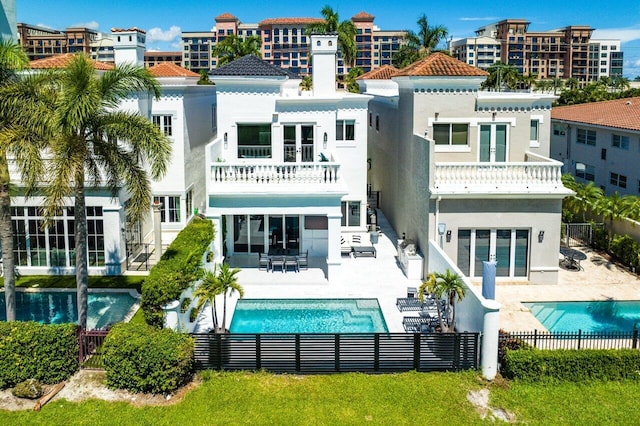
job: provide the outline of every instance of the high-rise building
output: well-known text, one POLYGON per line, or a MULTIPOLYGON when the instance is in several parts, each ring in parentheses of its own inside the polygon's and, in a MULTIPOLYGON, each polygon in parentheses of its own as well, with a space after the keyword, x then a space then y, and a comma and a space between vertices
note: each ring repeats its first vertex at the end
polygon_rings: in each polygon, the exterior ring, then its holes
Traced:
POLYGON ((16 9, 15 0, 0 0, 0 4, 2 7, 0 10, 0 37, 6 38, 17 39, 16 13, 16 9))
POLYGON ((576 78, 581 81, 596 80, 602 76, 617 77, 622 76, 622 54, 619 40, 591 40, 594 29, 588 26, 572 25, 563 28, 546 31, 529 31, 530 22, 523 19, 507 19, 479 28, 476 32, 476 37, 450 41, 449 48, 454 57, 469 64, 485 69, 498 61, 512 65, 521 73, 535 75, 539 78, 576 78), (602 57, 603 47, 606 52, 606 58, 602 57))
POLYGON ((148 68, 152 67, 159 64, 168 62, 176 65, 181 66, 182 60, 182 53, 179 51, 148 51, 144 53, 144 66, 148 68))
POLYGON ((80 52, 90 55, 92 51, 92 44, 96 42, 100 39, 100 33, 92 29, 81 27, 68 28, 62 31, 21 23, 17 23, 17 28, 19 41, 30 60, 42 59, 51 56, 66 53, 76 53, 80 52))
MULTIPOLYGON (((307 25, 323 21, 319 18, 290 17, 265 19, 256 24, 246 24, 230 13, 223 13, 215 18, 215 26, 209 31, 186 31, 182 33, 182 65, 192 71, 211 70, 217 66, 217 59, 212 52, 215 45, 229 35, 236 35, 242 38, 254 35, 261 37, 261 57, 273 65, 284 68, 295 74, 304 75, 311 73, 311 64, 309 58, 309 38, 306 33, 307 25)), ((365 72, 386 64, 391 64, 393 54, 398 50, 406 35, 405 31, 383 31, 374 25, 374 16, 363 11, 350 18, 357 29, 356 44, 358 51, 354 66, 362 68, 365 72)), ((338 74, 346 74, 350 68, 339 56, 336 65, 338 74)))

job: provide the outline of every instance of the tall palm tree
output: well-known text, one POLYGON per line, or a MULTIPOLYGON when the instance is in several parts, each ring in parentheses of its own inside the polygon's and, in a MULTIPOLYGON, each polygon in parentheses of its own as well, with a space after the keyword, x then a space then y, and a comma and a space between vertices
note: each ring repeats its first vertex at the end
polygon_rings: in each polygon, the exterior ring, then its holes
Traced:
POLYGON ((357 30, 354 23, 350 20, 345 20, 340 22, 338 12, 333 10, 329 5, 322 7, 321 14, 325 20, 322 22, 315 22, 308 25, 305 30, 307 35, 314 34, 328 34, 337 33, 338 37, 338 48, 345 64, 352 67, 357 55, 357 46, 355 40, 357 30))
POLYGON ((405 42, 394 56, 394 65, 399 68, 404 67, 412 63, 429 55, 432 51, 436 49, 439 43, 447 37, 448 31, 446 27, 442 25, 437 25, 433 26, 429 25, 427 16, 423 13, 417 20, 418 29, 417 33, 408 29, 406 32, 405 42))
POLYGON ((600 187, 596 186, 594 182, 582 183, 577 182, 571 174, 566 173, 562 177, 562 182, 564 186, 573 191, 576 194, 566 197, 563 201, 563 208, 567 209, 569 212, 575 215, 581 215, 583 222, 586 222, 586 214, 590 211, 596 211, 598 205, 604 197, 604 193, 600 187))
POLYGON ((565 86, 570 90, 575 90, 579 88, 580 83, 578 79, 574 77, 570 77, 572 78, 568 78, 565 82, 565 86))
POLYGON ((511 89, 516 88, 521 78, 521 75, 517 69, 512 65, 503 63, 498 61, 486 70, 490 74, 482 84, 482 88, 492 88, 499 91, 504 87, 511 89))
POLYGON ((218 330, 216 299, 217 296, 223 294, 224 290, 219 279, 215 272, 207 271, 204 275, 200 284, 194 293, 194 297, 198 300, 197 305, 197 309, 200 310, 208 301, 210 304, 212 313, 213 329, 218 330))
POLYGON ((247 55, 252 55, 261 56, 261 39, 258 35, 253 35, 242 38, 236 35, 228 35, 221 41, 216 44, 212 51, 213 55, 218 57, 217 66, 221 66, 247 55))
POLYGON ((170 159, 171 149, 170 142, 150 120, 138 113, 118 111, 119 103, 127 97, 143 92, 159 97, 160 91, 157 81, 145 68, 132 65, 120 65, 101 75, 97 75, 92 60, 80 54, 74 57, 58 76, 60 89, 59 98, 53 111, 57 135, 50 143, 50 165, 48 186, 45 190, 46 204, 43 210, 49 222, 62 209, 70 198, 74 198, 75 224, 75 253, 76 281, 78 293, 78 324, 86 329, 87 311, 87 280, 88 276, 87 231, 85 192, 87 187, 96 187, 103 184, 116 196, 121 187, 125 187, 130 195, 126 214, 131 224, 148 216, 152 193, 148 174, 155 180, 165 175, 170 159))
POLYGON ((616 191, 613 195, 606 197, 602 197, 595 206, 596 213, 600 214, 608 223, 607 229, 608 237, 608 248, 610 252, 613 233, 613 222, 617 220, 632 218, 635 214, 633 209, 636 205, 636 197, 632 196, 622 196, 616 191))
POLYGON ((461 277, 457 274, 448 269, 443 273, 432 273, 427 281, 421 286, 420 297, 423 297, 424 289, 433 294, 438 301, 444 297, 447 302, 445 312, 441 313, 441 308, 439 302, 437 305, 441 330, 445 332, 448 331, 452 332, 455 331, 456 313, 456 301, 462 300, 466 294, 466 287, 461 277))
POLYGON ((224 263, 220 266, 217 278, 219 285, 222 290, 223 297, 223 316, 221 329, 226 332, 226 315, 227 297, 235 292, 238 292, 240 298, 244 297, 244 290, 238 282, 236 276, 241 270, 236 268, 232 269, 227 263, 224 263))
POLYGON ((46 121, 51 105, 51 98, 45 95, 51 87, 46 74, 21 76, 17 72, 28 67, 28 58, 17 42, 0 37, 0 244, 2 251, 5 293, 6 316, 8 321, 14 321, 16 316, 15 307, 15 278, 14 245, 11 215, 9 160, 12 159, 22 175, 22 182, 28 192, 35 187, 38 178, 42 176, 42 164, 40 153, 48 136, 46 121))
POLYGON ((344 79, 345 86, 348 92, 355 93, 359 93, 359 85, 356 80, 360 76, 364 74, 363 69, 358 67, 353 67, 347 74, 344 79))
POLYGON ((630 80, 624 77, 617 77, 613 79, 613 84, 614 88, 620 92, 621 92, 630 88, 630 80))

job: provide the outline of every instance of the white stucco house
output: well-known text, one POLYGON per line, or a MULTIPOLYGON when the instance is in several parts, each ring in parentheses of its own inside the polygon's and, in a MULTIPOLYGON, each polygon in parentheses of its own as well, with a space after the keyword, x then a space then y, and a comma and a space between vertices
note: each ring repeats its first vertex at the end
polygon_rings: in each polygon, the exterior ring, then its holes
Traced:
MULTIPOLYGON (((373 189, 380 192, 381 208, 398 234, 416 241, 427 259, 430 241, 434 241, 467 277, 481 278, 484 260, 497 260, 497 280, 542 283, 557 283, 562 198, 570 193, 561 183, 561 163, 549 158, 550 142, 550 115, 553 96, 526 92, 492 92, 479 90, 488 73, 441 53, 435 53, 399 71, 384 69, 376 70, 359 77, 361 92, 374 96, 369 105, 368 129, 371 170, 369 179, 373 189)), ((429 272, 429 264, 425 263, 424 274, 429 272)))
POLYGON ((301 91, 299 78, 254 56, 246 56, 210 72, 210 79, 215 83, 217 92, 217 137, 206 149, 206 214, 224 237, 215 239, 215 252, 218 262, 225 256, 244 256, 255 259, 256 265, 259 253, 296 253, 308 252, 309 256, 325 259, 327 278, 335 277, 341 263, 340 243, 342 233, 366 231, 367 119, 367 105, 372 96, 335 91, 336 35, 313 35, 310 45, 313 69, 313 90, 301 91))

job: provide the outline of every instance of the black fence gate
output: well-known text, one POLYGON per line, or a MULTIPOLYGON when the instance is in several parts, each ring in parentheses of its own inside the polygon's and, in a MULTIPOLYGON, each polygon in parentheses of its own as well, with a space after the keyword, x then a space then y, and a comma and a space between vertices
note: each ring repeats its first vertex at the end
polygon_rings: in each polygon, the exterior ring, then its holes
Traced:
POLYGON ((103 365, 102 346, 109 330, 90 330, 80 329, 78 333, 79 353, 79 362, 82 369, 102 369, 103 365))
POLYGON ((192 334, 196 344, 195 355, 197 369, 234 370, 252 370, 263 369, 274 372, 312 374, 342 372, 358 372, 377 373, 411 371, 455 371, 479 368, 479 333, 441 333, 419 334, 395 333, 378 333, 374 334, 192 334))

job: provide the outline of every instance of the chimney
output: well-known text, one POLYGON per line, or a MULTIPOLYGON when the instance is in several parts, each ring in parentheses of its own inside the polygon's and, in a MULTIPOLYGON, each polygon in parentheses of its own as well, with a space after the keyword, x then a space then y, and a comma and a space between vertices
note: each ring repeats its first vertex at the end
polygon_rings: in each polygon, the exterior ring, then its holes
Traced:
POLYGON ((114 59, 116 65, 127 64, 125 63, 143 66, 144 64, 144 53, 146 49, 146 32, 135 27, 130 29, 124 29, 112 28, 111 31, 114 44, 114 59))
POLYGON ((336 90, 336 74, 337 34, 313 34, 310 36, 312 63, 312 75, 313 91, 315 96, 330 96, 335 94, 336 90))

